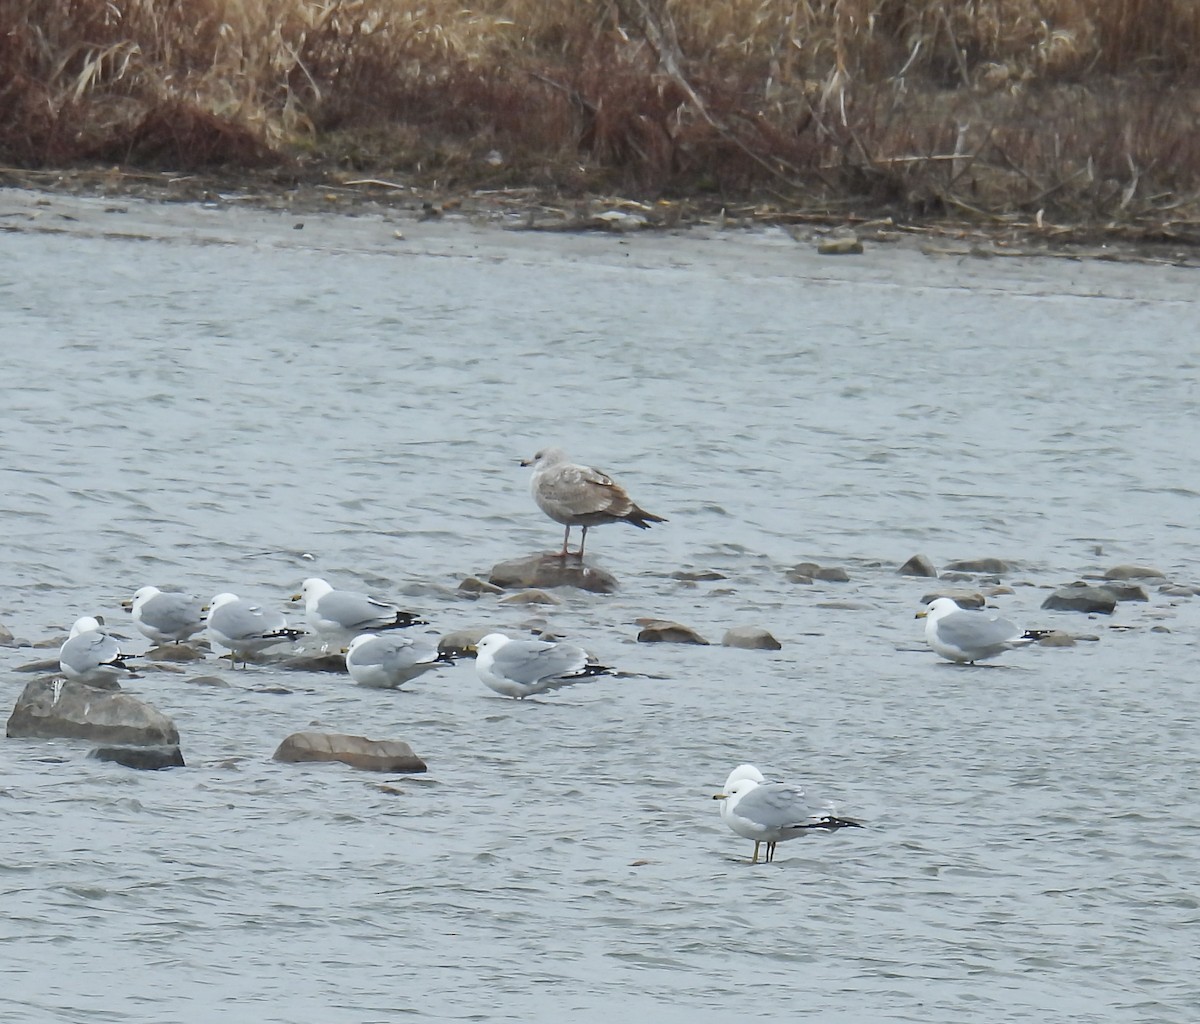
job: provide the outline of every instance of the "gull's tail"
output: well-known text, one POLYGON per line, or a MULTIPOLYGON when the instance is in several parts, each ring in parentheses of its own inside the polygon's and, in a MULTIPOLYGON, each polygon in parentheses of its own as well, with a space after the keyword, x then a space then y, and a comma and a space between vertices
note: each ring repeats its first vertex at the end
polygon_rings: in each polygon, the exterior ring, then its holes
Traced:
POLYGON ((640 529, 648 529, 651 523, 660 523, 668 521, 666 518, 655 515, 646 511, 634 504, 631 509, 622 519, 626 522, 640 529))

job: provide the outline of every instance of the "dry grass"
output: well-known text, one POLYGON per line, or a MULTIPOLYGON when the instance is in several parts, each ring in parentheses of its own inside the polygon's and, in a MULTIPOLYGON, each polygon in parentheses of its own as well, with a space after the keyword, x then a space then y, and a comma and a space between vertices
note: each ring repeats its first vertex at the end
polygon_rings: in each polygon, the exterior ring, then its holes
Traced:
POLYGON ((1129 217, 1181 205, 1200 191, 1200 148, 1192 129, 1200 100, 1200 4, 1190 0, 864 0, 486 0, 471 7, 437 0, 200 0, 171 4, 155 0, 0 0, 0 118, 0 152, 7 161, 38 167, 91 160, 176 168, 286 164, 299 173, 346 169, 408 174, 463 186, 528 184, 571 191, 592 189, 775 195, 808 205, 883 207, 905 214, 944 210, 1049 210, 1086 218, 1129 217))

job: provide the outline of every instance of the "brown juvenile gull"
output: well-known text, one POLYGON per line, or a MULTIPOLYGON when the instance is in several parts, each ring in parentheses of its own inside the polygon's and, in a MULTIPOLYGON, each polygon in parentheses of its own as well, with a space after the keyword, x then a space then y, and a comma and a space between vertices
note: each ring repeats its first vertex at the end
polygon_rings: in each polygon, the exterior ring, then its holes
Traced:
POLYGON ((588 528, 604 524, 623 521, 641 529, 648 529, 651 523, 666 522, 664 518, 645 511, 630 499, 626 491, 607 475, 591 467, 572 463, 565 452, 558 448, 544 448, 530 459, 522 460, 521 465, 532 466, 531 493, 538 507, 551 519, 565 526, 564 541, 560 557, 567 558, 570 529, 573 525, 582 527, 582 536, 576 557, 582 558, 588 528))

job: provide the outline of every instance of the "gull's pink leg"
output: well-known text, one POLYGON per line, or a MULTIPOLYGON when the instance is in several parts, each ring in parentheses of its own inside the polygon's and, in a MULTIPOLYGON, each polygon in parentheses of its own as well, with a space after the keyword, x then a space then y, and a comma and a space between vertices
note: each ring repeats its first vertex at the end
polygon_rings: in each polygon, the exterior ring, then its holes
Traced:
POLYGON ((559 557, 564 558, 565 559, 568 555, 568 546, 570 527, 568 524, 565 529, 563 547, 559 557))
POLYGON ((584 546, 586 540, 587 526, 581 528, 582 532, 580 548, 577 555, 582 561, 584 546))

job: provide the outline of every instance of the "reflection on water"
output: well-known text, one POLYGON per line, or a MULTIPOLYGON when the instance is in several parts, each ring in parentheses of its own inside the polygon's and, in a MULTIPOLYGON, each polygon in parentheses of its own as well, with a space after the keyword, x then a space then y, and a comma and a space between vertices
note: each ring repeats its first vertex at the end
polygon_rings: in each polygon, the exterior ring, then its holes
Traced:
MULTIPOLYGON (((261 1020, 594 1019, 612 1005, 656 1021, 775 1019, 815 1006, 822 1020, 1182 1020, 1198 996, 1181 928, 1197 921, 1187 780, 1194 752, 1196 600, 1162 597, 1120 606, 1112 622, 1038 610, 1047 586, 1133 560, 1193 583, 1197 542, 1196 359, 1179 327, 1195 319, 1194 280, 1185 271, 1045 262, 962 263, 879 249, 853 262, 823 260, 777 235, 666 238, 535 238, 455 225, 411 226, 406 250, 361 241, 371 224, 341 244, 304 246, 250 213, 182 211, 167 243, 32 233, 5 234, 0 320, 6 374, 3 624, 35 641, 88 612, 121 622, 120 601, 145 583, 285 601, 310 574, 418 607, 438 632, 475 625, 518 631, 540 621, 636 676, 578 686, 538 702, 505 702, 479 685, 469 662, 396 692, 362 690, 337 677, 203 666, 232 686, 191 686, 188 674, 149 673, 131 688, 176 718, 189 769, 149 775, 85 759, 85 744, 15 740, 2 743, 3 1021, 159 1021, 187 1007, 261 1020), (623 582, 615 596, 569 592, 551 609, 456 598, 457 581, 502 559, 558 545, 562 531, 534 508, 518 459, 550 441, 605 469, 670 522, 647 534, 613 525, 589 535, 588 553, 623 582), (990 669, 956 669, 925 650, 913 614, 930 583, 894 573, 916 551, 938 562, 989 554, 1017 561, 1005 615, 1100 637, 1070 649, 1014 651, 990 669), (779 776, 807 779, 871 827, 782 845, 775 865, 752 868, 708 797, 746 759, 779 776), (432 770, 391 784, 341 767, 277 765, 268 759, 281 737, 304 727, 407 739, 432 770), (717 642, 729 625, 763 624, 784 642, 780 652, 635 644, 636 618, 676 618, 717 642), (850 583, 791 584, 784 571, 803 559, 847 567, 850 583), (671 578, 679 568, 717 569, 725 579, 696 583, 671 578), (219 230, 231 245, 190 245, 199 230, 219 230)), ((27 678, 10 670, 42 652, 3 652, 12 701, 27 678)))

